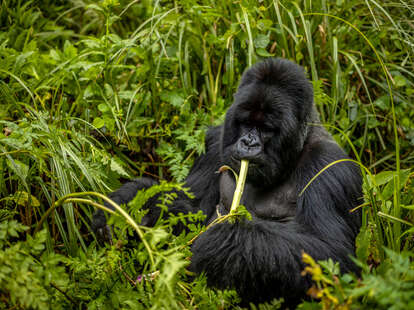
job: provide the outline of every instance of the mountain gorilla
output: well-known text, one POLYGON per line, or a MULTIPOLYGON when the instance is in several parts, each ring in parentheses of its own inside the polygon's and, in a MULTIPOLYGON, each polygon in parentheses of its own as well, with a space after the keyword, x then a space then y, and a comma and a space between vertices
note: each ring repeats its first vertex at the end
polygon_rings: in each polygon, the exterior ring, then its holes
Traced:
MULTIPOLYGON (((251 67, 243 75, 232 105, 227 112, 224 124, 208 130, 206 137, 206 152, 196 160, 186 180, 186 185, 196 197, 191 200, 181 193, 169 210, 171 213, 204 211, 207 225, 221 214, 229 213, 236 182, 230 172, 216 173, 222 165, 227 165, 239 172, 241 159, 250 160, 244 193, 241 202, 253 216, 251 221, 246 220, 233 223, 225 222, 213 226, 199 237, 192 246, 192 259, 190 269, 198 273, 205 272, 209 286, 220 288, 235 288, 244 302, 265 302, 277 297, 284 297, 288 305, 297 304, 310 286, 310 279, 301 275, 304 265, 301 260, 303 251, 317 260, 332 259, 340 264, 342 272, 355 271, 355 267, 349 256, 355 253, 354 241, 361 224, 360 211, 349 212, 360 203, 362 195, 360 170, 356 165, 350 162, 340 162, 327 169, 301 194, 302 190, 318 172, 332 162, 348 157, 324 128, 317 124, 319 119, 313 103, 313 90, 301 67, 285 59, 268 59, 251 67)), ((142 178, 127 183, 109 196, 119 204, 129 202, 140 189, 149 187, 157 182, 147 178, 142 178)), ((143 219, 144 225, 154 225, 160 213, 154 199, 147 203, 150 213, 143 219)), ((98 235, 104 235, 107 228, 103 211, 95 213, 93 226, 98 235)))

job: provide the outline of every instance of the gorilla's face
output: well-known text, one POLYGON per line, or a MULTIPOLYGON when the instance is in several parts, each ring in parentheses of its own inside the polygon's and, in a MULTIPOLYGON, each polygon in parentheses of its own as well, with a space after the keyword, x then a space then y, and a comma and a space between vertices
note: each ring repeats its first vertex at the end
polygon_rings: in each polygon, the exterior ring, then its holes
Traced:
POLYGON ((234 169, 239 170, 241 158, 249 160, 249 167, 247 181, 258 186, 270 186, 282 181, 285 176, 295 164, 302 150, 306 135, 307 125, 305 116, 310 114, 313 97, 312 89, 301 68, 289 62, 280 62, 276 68, 273 62, 263 62, 262 65, 256 66, 244 73, 233 104, 227 111, 222 140, 222 161, 234 169))

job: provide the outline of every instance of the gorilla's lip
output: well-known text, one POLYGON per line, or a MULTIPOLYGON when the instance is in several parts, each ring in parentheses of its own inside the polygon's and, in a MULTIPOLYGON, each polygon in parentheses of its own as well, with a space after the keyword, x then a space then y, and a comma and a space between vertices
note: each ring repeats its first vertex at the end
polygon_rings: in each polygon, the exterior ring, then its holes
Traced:
MULTIPOLYGON (((252 168, 257 168, 263 166, 263 163, 258 159, 250 159, 248 160, 249 164, 249 169, 252 168)), ((242 159, 243 161, 243 158, 239 159, 234 156, 231 156, 231 160, 235 167, 240 168, 241 162, 242 159)))
POLYGON ((252 213, 258 218, 262 220, 275 222, 282 223, 287 223, 295 220, 295 216, 287 215, 283 215, 272 217, 271 217, 264 215, 251 212, 252 213))

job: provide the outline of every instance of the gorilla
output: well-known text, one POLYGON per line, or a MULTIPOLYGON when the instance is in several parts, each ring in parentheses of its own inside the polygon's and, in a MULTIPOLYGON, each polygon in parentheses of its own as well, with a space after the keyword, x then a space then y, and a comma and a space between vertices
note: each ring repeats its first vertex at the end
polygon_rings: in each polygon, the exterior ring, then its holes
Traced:
MULTIPOLYGON (((191 199, 178 191, 178 197, 168 210, 173 214, 202 211, 206 216, 206 224, 211 223, 220 214, 224 215, 229 212, 236 183, 232 174, 227 172, 217 173, 221 166, 226 165, 239 172, 242 158, 250 162, 241 203, 251 213, 252 219, 216 224, 198 237, 191 248, 193 254, 190 267, 193 272, 206 274, 208 285, 219 289, 232 288, 236 290, 244 303, 259 303, 282 297, 291 306, 299 303, 311 285, 311 278, 300 275, 303 269, 302 252, 307 253, 317 260, 325 260, 330 258, 339 263, 342 272, 358 272, 350 257, 355 252, 355 239, 361 225, 361 215, 360 210, 349 212, 361 203, 362 191, 362 180, 359 167, 351 162, 343 161, 328 168, 303 191, 310 180, 325 167, 335 161, 348 158, 346 154, 321 125, 313 101, 313 89, 302 68, 294 63, 285 59, 276 58, 265 60, 251 67, 243 74, 233 103, 226 113, 224 124, 208 129, 205 141, 205 153, 197 158, 184 183, 195 196, 191 199)), ((120 205, 133 199, 138 190, 153 186, 157 182, 145 177, 127 183, 109 196, 120 205)), ((148 214, 144 218, 142 224, 150 226, 155 224, 160 213, 156 197, 147 202, 148 214)), ((101 210, 94 214, 93 227, 97 234, 103 236, 107 234, 106 218, 101 210)))

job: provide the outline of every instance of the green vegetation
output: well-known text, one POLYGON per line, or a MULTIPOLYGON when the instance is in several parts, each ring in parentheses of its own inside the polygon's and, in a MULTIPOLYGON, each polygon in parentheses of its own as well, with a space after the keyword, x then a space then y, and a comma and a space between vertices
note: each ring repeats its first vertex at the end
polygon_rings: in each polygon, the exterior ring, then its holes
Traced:
MULTIPOLYGON (((188 275, 189 242, 203 229, 198 222, 202 214, 173 217, 150 228, 131 226, 124 216, 113 215, 110 220, 117 231, 117 238, 111 246, 99 249, 90 228, 91 213, 104 202, 96 193, 105 194, 117 188, 124 179, 146 175, 175 182, 184 180, 196 155, 202 153, 205 128, 220 122, 230 104, 240 76, 245 68, 264 57, 275 56, 288 58, 306 67, 315 89, 315 101, 323 122, 336 139, 361 165, 364 177, 363 227, 357 241, 357 259, 363 270, 361 277, 341 274, 331 261, 318 264, 305 257, 309 266, 306 271, 314 277, 315 285, 309 294, 322 300, 303 303, 299 309, 410 309, 414 307, 414 264, 412 254, 414 226, 414 69, 414 4, 403 0, 377 1, 373 0, 327 1, 244 0, 238 1, 199 0, 169 1, 102 0, 38 1, 3 0, 0 5, 0 168, 0 263, 0 309, 223 309, 236 307, 238 298, 235 292, 206 289, 206 278, 188 275), (177 237, 171 235, 171 224, 179 221, 189 225, 191 233, 177 237), (127 241, 126 235, 141 233, 146 243, 127 241)), ((131 206, 130 214, 137 223, 146 212, 140 207, 153 195, 182 185, 162 182, 159 186, 138 194, 131 206)), ((278 309, 280 302, 275 301, 271 304, 252 306, 253 309, 278 309)), ((174 199, 174 195, 164 193, 163 209, 174 199)))

